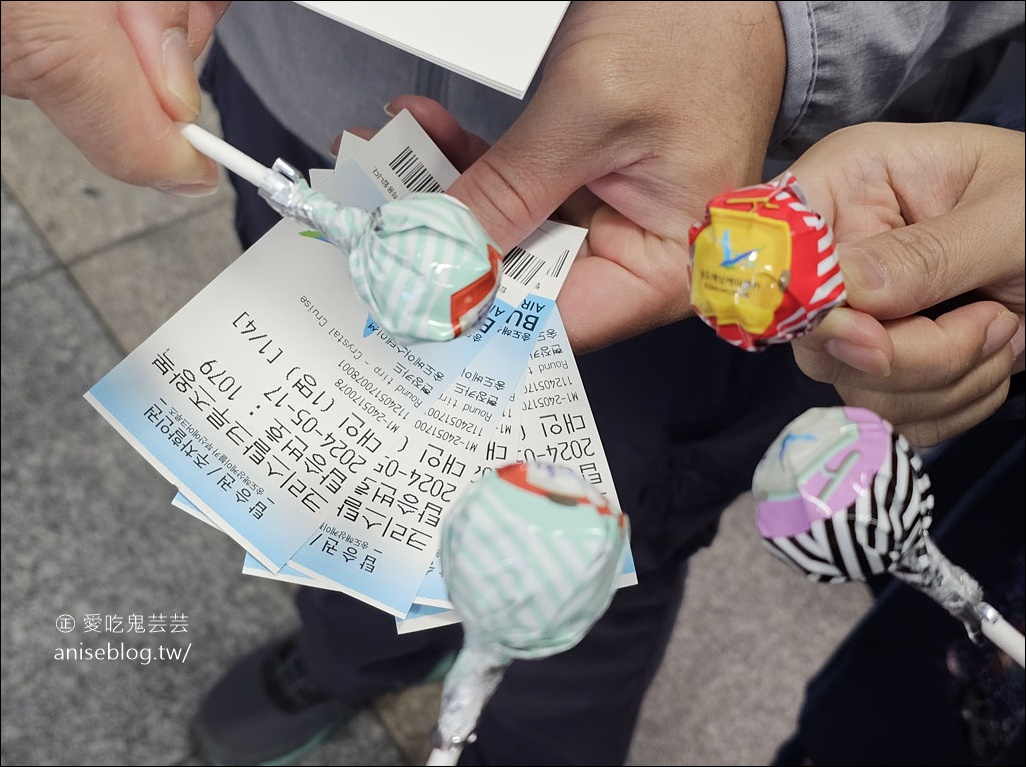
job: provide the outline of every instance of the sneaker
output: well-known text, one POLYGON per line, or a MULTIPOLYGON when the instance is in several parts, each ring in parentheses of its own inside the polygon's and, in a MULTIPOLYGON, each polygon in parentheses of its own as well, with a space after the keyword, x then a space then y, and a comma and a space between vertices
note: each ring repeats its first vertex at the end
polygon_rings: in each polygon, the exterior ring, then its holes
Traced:
POLYGON ((224 676, 206 697, 192 722, 191 729, 201 756, 213 765, 284 765, 296 760, 322 745, 338 727, 348 721, 356 712, 318 687, 305 675, 295 635, 262 647, 243 659, 224 676))

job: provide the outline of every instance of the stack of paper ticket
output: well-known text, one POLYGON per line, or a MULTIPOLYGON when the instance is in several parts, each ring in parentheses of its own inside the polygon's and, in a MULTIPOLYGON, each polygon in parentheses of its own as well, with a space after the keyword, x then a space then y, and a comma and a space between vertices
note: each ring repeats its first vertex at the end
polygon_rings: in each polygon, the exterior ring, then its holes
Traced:
MULTIPOLYGON (((515 460, 547 460, 576 468, 616 504, 610 471, 555 301, 585 230, 549 221, 505 257, 500 291, 486 321, 475 332, 446 343, 397 344, 375 325, 353 290, 345 257, 315 233, 284 219, 85 394, 101 414, 180 490, 173 504, 229 535, 245 549, 245 573, 342 591, 397 616, 400 632, 455 621, 435 559, 440 526, 451 503, 482 473, 515 460)), ((405 111, 369 141, 347 135, 334 170, 310 171, 313 185, 341 204, 371 210, 414 191, 442 191, 458 174, 405 111)), ((623 585, 635 582, 630 555, 624 565, 623 585)))

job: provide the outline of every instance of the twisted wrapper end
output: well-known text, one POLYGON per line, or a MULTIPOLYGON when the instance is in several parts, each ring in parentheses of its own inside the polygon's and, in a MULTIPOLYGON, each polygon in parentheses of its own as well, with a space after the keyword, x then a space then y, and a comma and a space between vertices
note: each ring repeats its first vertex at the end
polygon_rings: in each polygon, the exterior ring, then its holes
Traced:
POLYGON ((501 680, 510 661, 496 646, 472 642, 466 644, 447 675, 444 685, 440 714, 433 736, 433 747, 440 752, 458 756, 465 744, 474 740, 477 721, 484 706, 492 696, 501 680))
POLYGON ((965 625, 968 635, 978 645, 982 638, 982 625, 985 620, 994 624, 999 616, 994 608, 984 601, 982 587, 968 572, 953 563, 940 551, 926 530, 922 535, 922 546, 910 552, 893 570, 894 575, 932 598, 965 625))
POLYGON ((279 158, 259 184, 259 193, 276 212, 301 224, 317 230, 348 257, 358 241, 370 232, 372 215, 359 209, 340 206, 324 195, 312 189, 306 182, 296 168, 279 158))
POLYGON ((300 186, 307 186, 296 168, 279 158, 275 162, 270 170, 260 183, 259 193, 270 205, 279 214, 310 226, 314 225, 311 208, 300 186))

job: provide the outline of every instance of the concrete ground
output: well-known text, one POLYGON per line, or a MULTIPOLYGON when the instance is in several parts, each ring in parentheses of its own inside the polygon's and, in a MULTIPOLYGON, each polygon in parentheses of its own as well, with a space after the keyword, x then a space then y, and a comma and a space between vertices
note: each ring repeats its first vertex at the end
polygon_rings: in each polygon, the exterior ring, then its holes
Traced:
MULTIPOLYGON (((171 506, 173 490, 82 398, 87 390, 239 254, 231 223, 232 198, 227 183, 216 197, 190 202, 113 182, 90 167, 32 104, 2 97, 2 764, 200 764, 188 739, 187 721, 210 684, 244 651, 297 625, 289 585, 241 575, 238 545, 171 506), (64 650, 105 644, 109 636, 128 653, 186 652, 176 660, 70 660, 56 657, 64 650), (144 619, 147 633, 87 634, 91 616, 144 619), (62 614, 77 620, 73 633, 57 630, 62 614), (159 614, 168 617, 164 634, 149 632, 159 614)), ((751 499, 743 495, 727 512, 717 542, 694 558, 686 600, 663 668, 647 699, 629 760, 634 765, 745 765, 766 763, 792 727, 806 681, 868 607, 869 598, 860 586, 827 587, 806 582, 764 552, 754 526, 751 499)), ((439 686, 431 684, 380 699, 302 764, 422 765, 438 705, 439 686)), ((216 129, 216 118, 207 107, 207 127, 216 129)))

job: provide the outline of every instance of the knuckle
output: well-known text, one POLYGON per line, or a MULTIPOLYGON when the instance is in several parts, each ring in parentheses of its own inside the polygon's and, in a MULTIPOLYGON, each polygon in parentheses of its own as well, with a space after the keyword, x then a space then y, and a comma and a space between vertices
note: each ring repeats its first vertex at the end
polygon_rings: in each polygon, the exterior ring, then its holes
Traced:
POLYGON ((933 447, 953 435, 956 431, 947 426, 946 422, 934 421, 928 421, 910 424, 895 425, 895 431, 903 435, 913 447, 919 449, 933 447))
POLYGON ((951 260, 947 257, 951 251, 960 252, 959 242, 951 242, 952 231, 946 231, 943 236, 931 227, 900 227, 891 231, 894 240, 901 252, 902 269, 907 272, 910 279, 909 284, 918 284, 920 304, 933 305, 946 298, 948 291, 945 287, 950 284, 952 277, 951 260))
POLYGON ((954 388, 959 396, 966 401, 975 401, 1006 385, 1011 374, 1014 362, 1011 351, 1004 354, 997 354, 981 363, 978 344, 960 351, 954 348, 949 349, 946 358, 947 363, 944 377, 940 385, 954 388))
POLYGON ((980 416, 968 425, 974 425, 993 414, 1007 398, 1011 384, 1009 374, 997 377, 989 376, 983 378, 975 385, 966 398, 969 403, 976 403, 970 407, 980 416))
POLYGON ((799 342, 794 342, 791 347, 796 363, 805 375, 813 380, 824 383, 835 384, 841 380, 841 363, 828 354, 805 345, 799 342))
POLYGON ((835 388, 839 395, 846 405, 854 407, 859 407, 871 410, 887 420, 893 423, 895 416, 891 400, 881 397, 876 393, 863 388, 842 384, 835 384, 835 388))
POLYGON ((1011 372, 1011 364, 1004 359, 994 359, 979 367, 970 375, 966 377, 967 399, 973 401, 987 397, 1003 389, 1007 390, 1009 383, 1009 376, 1011 372))
POLYGON ((4 19, 0 57, 0 66, 4 94, 19 97, 31 97, 35 91, 74 74, 74 67, 69 67, 73 59, 74 46, 69 44, 68 31, 46 8, 48 4, 30 3, 16 3, 4 8, 4 19))
MULTIPOLYGON (((546 217, 551 211, 544 210, 539 201, 541 197, 533 192, 532 181, 528 178, 515 177, 511 170, 514 166, 496 161, 486 153, 475 163, 474 174, 467 174, 468 187, 465 191, 468 200, 472 200, 474 211, 487 231, 519 231, 525 221, 531 221, 538 217, 546 217)), ((510 246, 514 243, 498 243, 504 247, 510 246)))
POLYGON ((973 367, 976 361, 976 355, 970 350, 964 349, 953 343, 945 346, 938 360, 938 383, 942 386, 948 386, 965 378, 973 371, 973 367))

